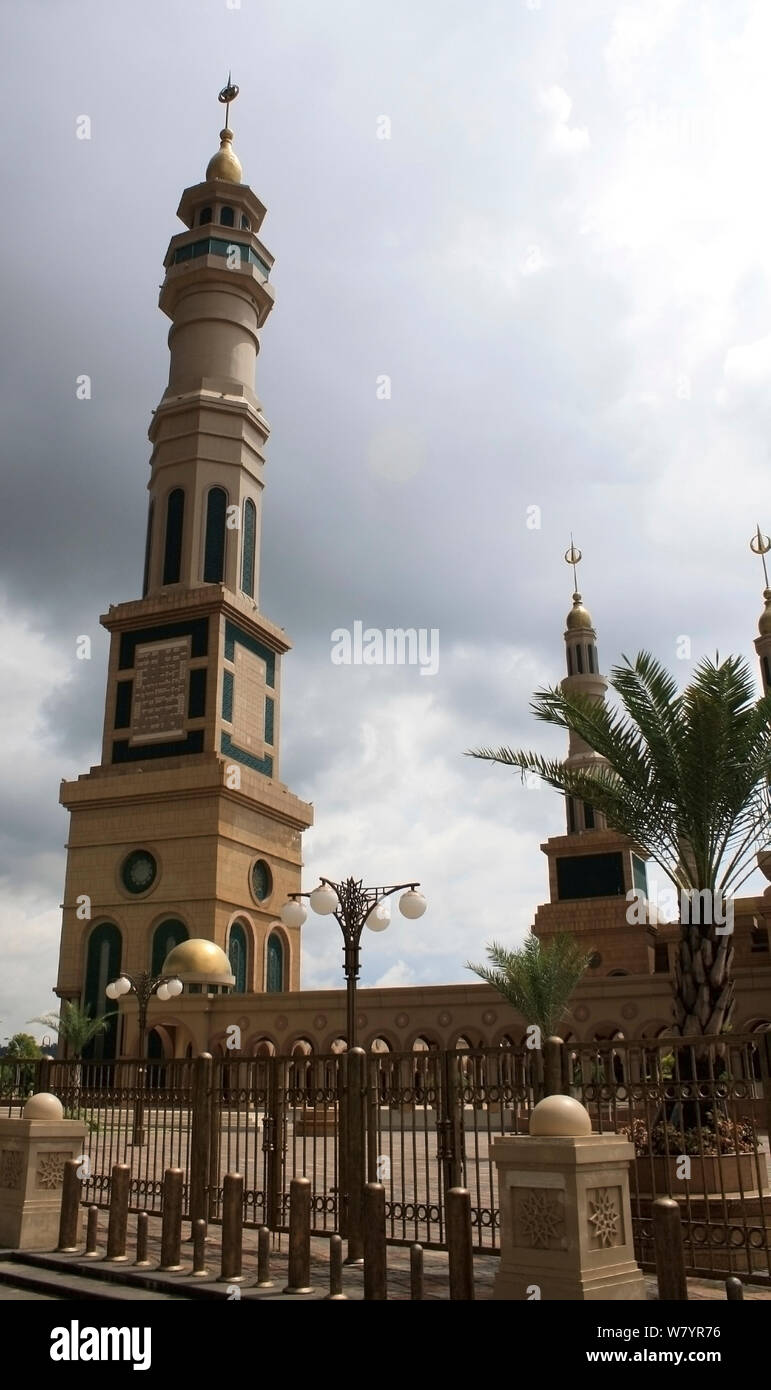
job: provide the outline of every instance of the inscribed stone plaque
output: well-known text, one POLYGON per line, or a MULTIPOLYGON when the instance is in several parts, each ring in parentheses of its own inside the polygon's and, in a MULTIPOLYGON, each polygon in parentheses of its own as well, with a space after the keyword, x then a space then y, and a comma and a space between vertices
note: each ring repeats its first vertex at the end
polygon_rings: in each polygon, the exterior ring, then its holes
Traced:
POLYGON ((249 751, 258 757, 264 756, 266 664, 263 660, 238 643, 234 653, 233 741, 236 746, 249 751))
POLYGON ((163 741, 184 736, 187 674, 191 640, 189 635, 160 642, 140 644, 136 646, 131 745, 163 741))

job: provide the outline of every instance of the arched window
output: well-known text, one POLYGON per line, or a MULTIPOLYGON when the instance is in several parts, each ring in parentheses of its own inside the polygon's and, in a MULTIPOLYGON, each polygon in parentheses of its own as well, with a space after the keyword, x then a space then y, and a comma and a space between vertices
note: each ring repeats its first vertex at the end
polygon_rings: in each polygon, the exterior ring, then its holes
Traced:
POLYGON ((212 222, 212 210, 211 206, 202 208, 199 219, 199 224, 204 225, 212 222))
POLYGON ((587 649, 589 673, 594 673, 595 671, 594 648, 592 644, 589 644, 587 649))
POLYGON ((155 504, 152 498, 149 503, 147 521, 145 558, 144 565, 143 588, 143 597, 146 596, 148 589, 153 529, 154 509, 155 504))
POLYGON ((244 505, 242 552, 242 574, 241 585, 242 591, 250 597, 254 598, 255 562, 256 525, 256 508, 254 503, 251 499, 247 499, 244 505))
POLYGON ((205 583, 219 583, 223 581, 225 550, 225 528, 227 497, 223 488, 215 487, 208 492, 207 504, 203 578, 205 583))
POLYGON ((568 646, 567 651, 567 660, 568 674, 572 676, 574 672, 572 650, 570 646, 568 646))
POLYGON ((166 529, 163 574, 163 585, 177 583, 180 581, 184 508, 184 491, 179 487, 170 492, 167 503, 166 529))
POLYGON ((579 674, 583 674, 584 669, 583 660, 583 650, 581 645, 577 645, 575 653, 576 655, 577 670, 579 674))
POLYGON ((161 974, 165 959, 175 946, 188 939, 189 933, 183 923, 175 919, 169 919, 158 925, 154 932, 152 941, 151 964, 151 971, 153 975, 161 974))
POLYGON ((585 829, 595 829, 595 817, 593 808, 586 800, 583 804, 584 816, 584 825, 585 829))
POLYGON ((245 215, 242 214, 240 224, 242 229, 251 230, 251 224, 249 218, 245 215))
POLYGON ((117 1005, 105 995, 106 985, 120 974, 122 944, 120 931, 113 923, 102 923, 94 928, 89 937, 87 947, 85 980, 82 1003, 93 1018, 107 1014, 111 1016, 107 1029, 90 1041, 83 1050, 83 1057, 95 1060, 115 1058, 117 1047, 117 1005))
POLYGON ((229 935, 228 954, 231 970, 235 980, 233 991, 237 993, 246 993, 247 957, 247 941, 246 932, 241 922, 236 922, 231 926, 229 935))
POLYGON ((771 656, 765 655, 763 659, 766 681, 766 685, 771 689, 771 656))
POLYGON ((284 987, 284 954, 282 938, 275 932, 270 935, 267 944, 266 988, 268 992, 282 992, 284 987))
POLYGON ((221 209, 220 216, 220 224, 226 226, 234 227, 234 212, 233 207, 225 206, 221 209))

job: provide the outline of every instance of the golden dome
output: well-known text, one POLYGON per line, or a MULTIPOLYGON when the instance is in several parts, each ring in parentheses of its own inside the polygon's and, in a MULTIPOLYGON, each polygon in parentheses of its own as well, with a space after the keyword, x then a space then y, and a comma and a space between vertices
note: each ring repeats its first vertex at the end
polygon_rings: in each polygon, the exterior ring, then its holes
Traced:
POLYGON ((227 127, 220 132, 220 149, 209 161, 206 171, 206 182, 217 179, 237 183, 242 182, 242 167, 232 148, 233 132, 227 127))
POLYGON ((760 635, 763 636, 771 635, 771 588, 764 591, 765 606, 764 611, 761 615, 758 626, 760 635))
POLYGON ((573 606, 566 620, 566 626, 569 631, 585 629, 593 630, 593 624, 591 616, 587 609, 582 605, 582 597, 580 593, 574 591, 573 598, 573 606))
POLYGON ((223 950, 213 942, 205 939, 191 939, 180 943, 171 950, 163 964, 162 971, 163 975, 176 975, 185 983, 198 983, 222 986, 232 986, 235 982, 229 961, 223 950))

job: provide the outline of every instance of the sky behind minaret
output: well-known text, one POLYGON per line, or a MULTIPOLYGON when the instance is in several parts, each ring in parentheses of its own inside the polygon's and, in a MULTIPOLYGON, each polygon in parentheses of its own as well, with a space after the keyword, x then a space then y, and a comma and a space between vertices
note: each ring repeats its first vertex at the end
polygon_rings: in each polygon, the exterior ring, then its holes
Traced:
MULTIPOLYGON (((561 679, 572 575, 562 558, 572 530, 583 552, 579 585, 596 624, 601 669, 645 646, 685 679, 703 654, 743 652, 753 664, 763 573, 747 546, 757 520, 770 531, 771 191, 767 174, 771 9, 765 0, 519 0, 388 4, 288 2, 15 0, 3 9, 4 330, 0 344, 3 435, 0 879, 0 1041, 54 1004, 67 816, 58 805, 58 785, 99 761, 108 646, 98 614, 140 594, 150 450, 145 432, 168 379, 167 322, 156 303, 181 189, 202 179, 222 122, 216 95, 229 70, 242 90, 230 116, 245 179, 269 209, 261 234, 275 257, 276 306, 263 332, 256 387, 269 421, 260 606, 295 642, 284 664, 281 780, 316 806, 316 827, 305 837, 306 882, 352 874, 374 884, 421 879, 429 913, 364 941, 362 984, 470 982, 464 961, 482 957, 486 940, 520 941, 549 890, 540 843, 565 825, 559 797, 462 755, 469 746, 506 743, 560 752, 563 742, 529 715, 532 690, 561 679), (363 626, 439 629, 439 670, 333 665, 330 633, 363 626), (91 635, 92 660, 76 659, 76 638, 91 635), (92 378, 91 400, 75 398, 80 374, 92 378), (75 138, 80 116, 89 116, 91 139, 75 138)), ((304 932, 304 986, 342 984, 340 938, 333 921, 310 917, 304 932)))

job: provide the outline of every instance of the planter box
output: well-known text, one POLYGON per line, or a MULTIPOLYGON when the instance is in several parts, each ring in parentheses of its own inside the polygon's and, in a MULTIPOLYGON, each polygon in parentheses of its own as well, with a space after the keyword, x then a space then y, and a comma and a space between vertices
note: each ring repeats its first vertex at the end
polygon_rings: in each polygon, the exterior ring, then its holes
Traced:
MULTIPOLYGON (((678 1157, 636 1158, 632 1171, 632 1191, 647 1195, 665 1196, 670 1194, 674 1196, 684 1195, 687 1189, 691 1195, 750 1194, 757 1192, 757 1166, 754 1153, 706 1156, 690 1155, 691 1172, 688 1181, 677 1176, 678 1157)), ((765 1154, 760 1154, 760 1167, 764 1192, 767 1187, 765 1154)))

